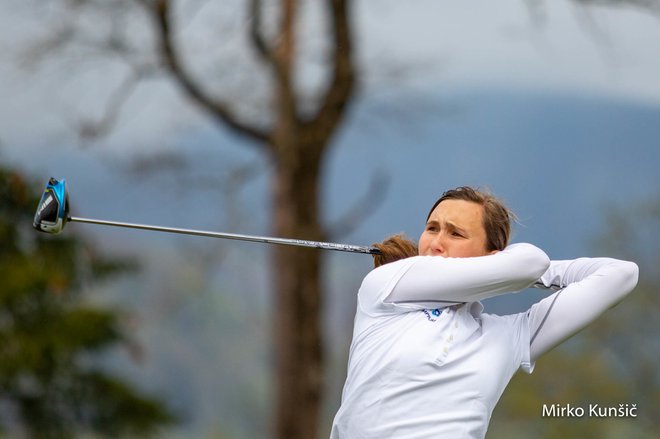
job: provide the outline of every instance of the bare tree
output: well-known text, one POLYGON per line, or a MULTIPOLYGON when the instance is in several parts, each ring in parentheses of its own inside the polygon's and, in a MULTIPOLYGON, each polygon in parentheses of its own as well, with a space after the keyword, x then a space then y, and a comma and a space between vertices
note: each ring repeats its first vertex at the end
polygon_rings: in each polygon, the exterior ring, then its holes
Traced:
MULTIPOLYGON (((272 102, 271 126, 264 127, 239 119, 231 103, 213 98, 188 71, 183 57, 176 44, 176 23, 173 19, 171 0, 143 1, 144 6, 153 18, 158 34, 158 48, 168 74, 177 82, 187 95, 221 123, 255 141, 274 163, 274 170, 271 194, 273 203, 272 222, 274 235, 324 241, 326 234, 319 219, 319 177, 321 165, 330 140, 344 117, 354 89, 354 73, 348 4, 345 0, 329 0, 325 2, 330 25, 331 59, 327 64, 330 79, 320 94, 317 108, 314 112, 303 111, 296 87, 297 22, 300 5, 297 0, 284 0, 278 4, 279 22, 271 39, 265 36, 262 17, 263 6, 261 0, 251 0, 249 4, 251 16, 250 41, 268 75, 272 102)), ((276 247, 273 259, 275 306, 274 330, 276 359, 276 438, 313 438, 317 434, 322 393, 323 363, 322 336, 320 326, 321 308, 320 255, 318 251, 287 247, 276 247)))
MULTIPOLYGON (((266 91, 265 112, 245 111, 238 101, 212 87, 193 65, 184 40, 186 21, 180 12, 184 4, 202 10, 208 2, 173 0, 116 0, 108 2, 89 0, 61 0, 68 19, 33 46, 27 60, 31 62, 73 42, 101 56, 119 55, 128 67, 128 72, 108 96, 102 117, 79 126, 82 137, 94 138, 108 133, 119 120, 122 108, 143 79, 164 73, 187 97, 220 125, 241 135, 270 160, 273 171, 270 196, 272 201, 271 223, 273 235, 313 240, 327 240, 328 233, 319 217, 320 170, 333 136, 345 118, 355 91, 356 76, 352 46, 351 13, 348 0, 325 0, 320 3, 323 9, 324 49, 321 78, 312 89, 303 90, 299 76, 302 8, 309 4, 296 0, 282 0, 278 2, 251 0, 244 2, 248 48, 241 55, 253 55, 254 73, 266 91), (152 52, 147 53, 136 35, 126 31, 127 23, 137 15, 148 18, 150 30, 145 37, 152 52), (87 28, 83 34, 75 24, 76 15, 84 14, 93 9, 103 20, 97 21, 99 30, 87 28)), ((316 250, 275 246, 272 261, 274 305, 273 322, 274 350, 276 358, 275 437, 283 439, 309 439, 317 436, 323 391, 323 346, 321 330, 321 254, 316 250)))

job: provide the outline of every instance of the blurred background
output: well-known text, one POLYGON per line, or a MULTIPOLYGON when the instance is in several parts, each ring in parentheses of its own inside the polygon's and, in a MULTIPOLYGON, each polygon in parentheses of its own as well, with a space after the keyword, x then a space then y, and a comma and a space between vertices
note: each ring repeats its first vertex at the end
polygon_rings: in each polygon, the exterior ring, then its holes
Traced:
MULTIPOLYGON (((231 232, 325 240, 367 245, 400 231, 417 240, 429 208, 444 190, 465 184, 487 188, 504 199, 519 217, 512 240, 535 243, 554 260, 603 255, 636 261, 641 281, 632 295, 584 331, 540 360, 533 375, 517 374, 495 410, 487 437, 656 438, 660 416, 658 312, 660 245, 660 3, 652 0, 586 1, 503 0, 496 2, 398 1, 80 0, 0 0, 0 409, 0 437, 325 438, 341 399, 358 286, 373 264, 369 256, 299 249, 72 224, 59 236, 39 235, 30 228, 35 206, 48 177, 66 178, 74 216, 231 232), (542 418, 542 405, 636 405, 636 418, 542 418)), ((544 296, 539 290, 486 301, 486 312, 519 313, 544 296)))

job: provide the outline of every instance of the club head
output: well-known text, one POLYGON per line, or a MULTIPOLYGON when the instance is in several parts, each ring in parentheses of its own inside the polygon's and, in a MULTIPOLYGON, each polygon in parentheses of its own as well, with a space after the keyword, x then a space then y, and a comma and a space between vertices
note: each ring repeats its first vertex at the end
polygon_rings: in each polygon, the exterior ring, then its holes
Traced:
POLYGON ((34 217, 33 224, 34 228, 40 231, 52 234, 56 234, 62 231, 68 219, 69 208, 68 197, 65 179, 59 180, 51 177, 47 185, 39 203, 34 217))

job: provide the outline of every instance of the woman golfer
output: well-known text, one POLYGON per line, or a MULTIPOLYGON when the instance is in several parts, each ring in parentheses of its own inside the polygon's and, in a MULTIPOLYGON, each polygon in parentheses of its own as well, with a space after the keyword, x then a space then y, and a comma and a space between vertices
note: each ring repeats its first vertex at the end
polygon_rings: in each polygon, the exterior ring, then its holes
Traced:
POLYGON ((491 195, 466 186, 445 192, 431 210, 417 248, 415 244, 394 236, 379 245, 384 254, 375 261, 376 268, 365 277, 359 291, 348 369, 341 405, 332 425, 331 439, 436 438, 481 438, 485 436, 492 411, 514 373, 520 368, 529 374, 540 356, 587 325, 629 293, 637 284, 638 268, 634 263, 607 258, 584 258, 562 261, 550 261, 544 252, 529 244, 508 245, 512 213, 491 195), (503 316, 484 313, 480 300, 528 287, 537 282, 558 291, 535 304, 525 312, 503 316))

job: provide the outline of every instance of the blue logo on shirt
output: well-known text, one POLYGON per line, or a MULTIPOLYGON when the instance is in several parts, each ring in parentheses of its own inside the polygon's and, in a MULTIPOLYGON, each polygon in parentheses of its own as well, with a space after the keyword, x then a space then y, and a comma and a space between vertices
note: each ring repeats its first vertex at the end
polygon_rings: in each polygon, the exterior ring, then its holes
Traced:
POLYGON ((424 309, 423 312, 426 316, 427 320, 428 320, 432 322, 438 321, 436 319, 431 316, 438 317, 441 315, 442 311, 443 310, 437 309, 430 310, 424 309))

